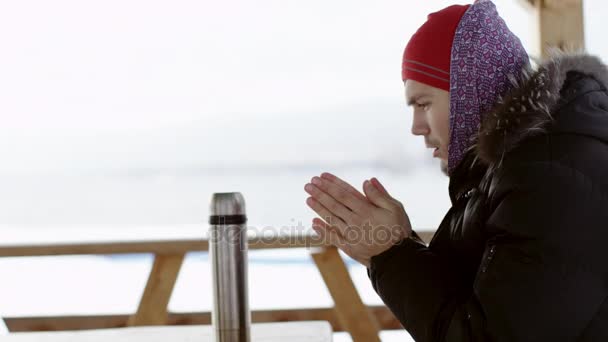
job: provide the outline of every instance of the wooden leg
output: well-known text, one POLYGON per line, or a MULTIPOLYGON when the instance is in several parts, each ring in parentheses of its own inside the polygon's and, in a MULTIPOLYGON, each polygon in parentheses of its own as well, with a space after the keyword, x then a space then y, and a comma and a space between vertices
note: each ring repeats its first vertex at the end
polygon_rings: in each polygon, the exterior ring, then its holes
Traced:
POLYGON ((349 332, 354 342, 362 342, 375 341, 380 342, 378 324, 367 307, 362 301, 353 283, 347 268, 342 259, 338 251, 335 247, 324 247, 313 250, 311 254, 334 301, 338 320, 345 330, 349 332))
POLYGON ((168 321, 168 314, 167 307, 180 269, 184 258, 184 254, 175 254, 171 255, 155 255, 153 266, 136 314, 129 319, 128 326, 165 325, 168 321))

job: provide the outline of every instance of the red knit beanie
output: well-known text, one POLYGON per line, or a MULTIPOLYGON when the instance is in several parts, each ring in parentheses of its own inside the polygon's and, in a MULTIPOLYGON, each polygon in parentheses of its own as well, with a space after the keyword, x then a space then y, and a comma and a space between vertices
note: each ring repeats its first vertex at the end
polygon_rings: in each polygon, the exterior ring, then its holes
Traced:
POLYGON ((412 37, 405 48, 402 65, 402 80, 412 79, 425 84, 431 86, 449 91, 450 85, 450 65, 452 44, 455 31, 459 23, 461 18, 470 5, 452 5, 440 11, 429 14, 427 20, 417 31, 412 37))

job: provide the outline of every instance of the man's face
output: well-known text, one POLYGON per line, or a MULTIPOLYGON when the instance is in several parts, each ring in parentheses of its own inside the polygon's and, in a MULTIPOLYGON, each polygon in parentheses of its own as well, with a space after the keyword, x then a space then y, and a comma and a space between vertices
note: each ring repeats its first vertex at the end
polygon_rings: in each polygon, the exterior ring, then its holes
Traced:
POLYGON ((413 106, 412 134, 424 136, 426 146, 433 149, 433 156, 440 159, 441 167, 442 172, 447 175, 449 135, 449 92, 412 80, 405 81, 405 95, 408 106, 413 106))

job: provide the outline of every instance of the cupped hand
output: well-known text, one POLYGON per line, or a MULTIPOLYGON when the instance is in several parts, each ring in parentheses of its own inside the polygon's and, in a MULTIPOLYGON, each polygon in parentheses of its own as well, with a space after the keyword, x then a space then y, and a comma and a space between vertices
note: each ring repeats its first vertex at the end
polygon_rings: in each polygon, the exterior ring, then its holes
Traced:
POLYGON ((343 251, 352 258, 369 268, 371 257, 381 253, 403 239, 409 237, 412 233, 411 223, 402 203, 391 196, 377 179, 366 180, 363 184, 363 194, 346 182, 329 173, 324 173, 319 177, 313 177, 310 183, 306 184, 305 191, 311 195, 306 201, 307 205, 317 213, 321 218, 313 218, 312 228, 325 240, 343 251))

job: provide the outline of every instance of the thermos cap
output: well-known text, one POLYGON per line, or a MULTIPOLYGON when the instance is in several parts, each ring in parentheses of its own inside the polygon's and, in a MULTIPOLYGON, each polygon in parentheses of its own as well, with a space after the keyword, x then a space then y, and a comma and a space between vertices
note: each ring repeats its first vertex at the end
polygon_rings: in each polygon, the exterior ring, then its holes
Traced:
POLYGON ((228 192, 224 193, 213 193, 211 200, 210 209, 210 216, 219 216, 246 215, 245 203, 244 198, 240 192, 228 192))

